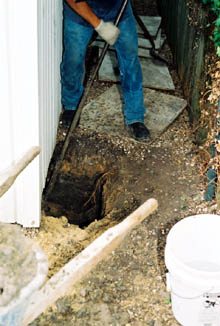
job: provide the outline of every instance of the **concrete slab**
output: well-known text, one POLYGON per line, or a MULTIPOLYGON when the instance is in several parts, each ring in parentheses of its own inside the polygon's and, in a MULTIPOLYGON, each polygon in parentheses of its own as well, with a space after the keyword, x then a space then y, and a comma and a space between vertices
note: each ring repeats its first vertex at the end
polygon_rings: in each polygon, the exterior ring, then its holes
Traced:
MULTIPOLYGON (((147 28, 150 34, 154 40, 156 49, 160 49, 165 39, 165 37, 161 35, 161 29, 159 28, 161 23, 161 17, 157 16, 140 16, 144 24, 147 28)), ((139 44, 139 56, 142 57, 151 57, 148 50, 152 48, 151 44, 148 39, 145 38, 142 30, 138 24, 137 25, 137 29, 139 37, 138 36, 139 44)), ((103 48, 105 43, 104 42, 100 37, 96 37, 98 38, 92 43, 92 46, 98 46, 99 48, 103 48)), ((114 51, 114 47, 111 46, 109 49, 114 51)))
MULTIPOLYGON (((144 24, 148 30, 148 31, 152 37, 156 38, 161 22, 161 17, 159 16, 140 16, 141 19, 144 24)), ((137 23, 137 28, 138 34, 143 36, 143 32, 139 25, 137 23)))
MULTIPOLYGON (((161 45, 164 40, 164 37, 161 41, 162 36, 161 35, 161 31, 160 27, 161 21, 161 17, 157 16, 140 16, 141 19, 150 34, 154 40, 156 49, 160 49, 161 45)), ((143 32, 141 28, 137 22, 137 26, 138 38, 139 46, 144 48, 151 49, 152 48, 151 44, 148 39, 145 38, 143 32)), ((92 44, 93 46, 97 46, 101 48, 103 48, 104 44, 103 40, 99 37, 97 37, 97 38, 92 44)), ((113 49, 113 46, 109 48, 113 49)))
MULTIPOLYGON (((153 48, 152 47, 152 46, 149 40, 147 39, 143 36, 142 37, 138 37, 138 45, 139 47, 143 47, 149 49, 153 48)), ((161 28, 158 32, 156 39, 154 40, 155 48, 156 49, 160 49, 161 45, 161 28)))
MULTIPOLYGON (((140 17, 142 21, 146 27, 151 36, 155 39, 156 39, 160 31, 161 19, 163 19, 159 16, 140 16, 140 17)), ((141 28, 138 23, 136 23, 138 35, 143 38, 144 36, 144 34, 141 28)), ((97 37, 97 41, 101 40, 100 39, 100 37, 97 37)))
MULTIPOLYGON (((139 47, 138 50, 138 55, 141 59, 141 57, 144 58, 152 58, 152 56, 150 54, 150 49, 143 47, 139 47)), ((162 47, 166 39, 167 38, 162 36, 161 39, 161 44, 160 48, 162 47)), ((158 51, 157 49, 157 53, 159 53, 158 51)))
MULTIPOLYGON (((146 87, 164 90, 174 90, 175 88, 170 74, 168 69, 166 65, 158 61, 157 62, 151 58, 142 58, 141 56, 140 60, 142 68, 143 76, 143 86, 146 87)), ((118 65, 115 53, 114 51, 108 51, 105 57, 101 66, 98 74, 99 80, 117 82, 121 79, 118 73, 118 65)))
POLYGON ((152 58, 152 56, 150 54, 150 49, 140 48, 139 46, 138 51, 138 55, 141 59, 141 57, 146 58, 152 58))
MULTIPOLYGON (((103 133, 107 133, 113 135, 118 135, 126 137, 128 136, 124 127, 124 122, 122 108, 122 99, 119 86, 118 85, 114 85, 97 98, 92 101, 84 107, 80 121, 80 126, 103 133)), ((187 105, 187 102, 183 99, 156 91, 149 89, 144 89, 144 97, 145 105, 148 109, 145 119, 145 123, 150 130, 153 139, 158 136, 174 121, 187 105)))

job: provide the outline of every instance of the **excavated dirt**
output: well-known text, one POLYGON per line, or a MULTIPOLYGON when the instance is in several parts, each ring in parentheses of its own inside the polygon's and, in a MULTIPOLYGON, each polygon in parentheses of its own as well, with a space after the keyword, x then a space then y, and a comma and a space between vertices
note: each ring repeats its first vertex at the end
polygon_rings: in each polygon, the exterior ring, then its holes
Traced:
MULTIPOLYGON (((38 242, 48 255, 50 267, 49 276, 53 274, 75 255, 80 252, 93 240, 107 229, 125 217, 140 204, 152 196, 160 202, 158 212, 150 217, 134 230, 130 234, 121 245, 108 259, 102 262, 79 284, 70 290, 70 295, 58 300, 56 304, 39 317, 32 325, 154 325, 178 325, 172 315, 169 295, 166 291, 165 282, 164 250, 166 234, 175 222, 187 216, 204 212, 216 213, 216 205, 212 201, 208 204, 203 201, 203 184, 195 163, 197 150, 193 144, 186 111, 154 144, 140 144, 133 141, 122 142, 118 139, 108 139, 115 147, 119 146, 123 154, 123 173, 127 176, 121 179, 121 192, 118 192, 117 205, 112 200, 112 204, 115 208, 114 213, 107 215, 104 219, 94 222, 84 229, 69 224, 66 218, 55 218, 44 216, 39 232, 29 231, 29 235, 38 242)), ((95 143, 99 147, 100 142, 105 142, 100 135, 89 135, 100 140, 95 143)), ((83 134, 83 130, 78 130, 75 135, 79 137, 83 134)))
POLYGON ((115 180, 105 194, 108 205, 106 216, 100 220, 92 222, 89 226, 82 229, 69 223, 66 217, 56 218, 48 216, 43 216, 41 226, 39 231, 30 230, 25 233, 36 240, 48 255, 49 261, 49 277, 55 273, 67 262, 107 229, 120 221, 147 199, 153 197, 157 199, 159 203, 158 212, 150 217, 134 230, 123 242, 120 247, 111 254, 108 259, 102 262, 79 284, 70 290, 70 295, 60 299, 31 325, 135 325, 174 326, 179 324, 173 318, 169 296, 166 291, 165 280, 164 249, 166 236, 172 225, 182 218, 199 213, 218 213, 215 202, 204 202, 203 197, 204 185, 202 176, 196 164, 198 149, 194 144, 186 110, 161 137, 151 144, 141 144, 128 139, 121 139, 117 137, 108 137, 78 129, 75 134, 76 139, 92 142, 94 151, 111 150, 115 158, 114 165, 118 166, 118 172, 121 178, 115 180))

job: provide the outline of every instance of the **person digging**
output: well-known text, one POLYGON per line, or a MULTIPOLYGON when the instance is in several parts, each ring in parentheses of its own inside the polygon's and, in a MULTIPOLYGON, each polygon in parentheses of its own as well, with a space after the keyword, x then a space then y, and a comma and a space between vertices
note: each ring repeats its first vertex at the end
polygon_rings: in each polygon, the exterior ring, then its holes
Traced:
POLYGON ((125 124, 129 134, 135 139, 139 141, 147 141, 150 137, 150 133, 144 123, 144 116, 145 112, 142 81, 142 72, 140 62, 138 56, 138 38, 136 28, 136 22, 132 10, 131 4, 129 0, 117 28, 113 23, 124 0, 89 0, 87 1, 63 0, 63 53, 61 65, 61 100, 63 108, 63 112, 61 118, 61 123, 65 125, 70 125, 72 121, 78 105, 84 91, 83 84, 85 72, 84 71, 86 51, 95 30, 102 39, 112 46, 114 45, 116 51, 120 73, 120 78, 124 104, 123 109, 125 124))

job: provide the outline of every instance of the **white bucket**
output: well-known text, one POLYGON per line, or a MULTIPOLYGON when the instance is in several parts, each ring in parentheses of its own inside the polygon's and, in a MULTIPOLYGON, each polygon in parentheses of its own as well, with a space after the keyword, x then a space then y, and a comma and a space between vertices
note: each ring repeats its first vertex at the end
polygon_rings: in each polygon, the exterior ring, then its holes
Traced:
POLYGON ((165 250, 165 263, 168 270, 167 277, 167 288, 171 293, 172 309, 175 317, 180 324, 184 326, 220 326, 220 215, 202 214, 188 217, 180 221, 173 226, 168 235, 165 250))

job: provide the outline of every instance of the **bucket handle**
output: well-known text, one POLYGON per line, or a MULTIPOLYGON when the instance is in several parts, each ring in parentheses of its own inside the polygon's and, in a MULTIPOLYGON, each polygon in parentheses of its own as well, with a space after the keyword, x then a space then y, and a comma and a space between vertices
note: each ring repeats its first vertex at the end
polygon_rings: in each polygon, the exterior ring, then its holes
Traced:
POLYGON ((182 299, 196 299, 200 297, 205 293, 208 293, 212 291, 213 287, 213 285, 209 290, 205 291, 204 291, 200 294, 196 296, 190 297, 185 297, 181 295, 180 295, 172 290, 170 279, 170 273, 168 273, 170 272, 166 273, 166 288, 168 292, 171 292, 175 295, 182 299))

